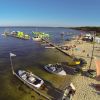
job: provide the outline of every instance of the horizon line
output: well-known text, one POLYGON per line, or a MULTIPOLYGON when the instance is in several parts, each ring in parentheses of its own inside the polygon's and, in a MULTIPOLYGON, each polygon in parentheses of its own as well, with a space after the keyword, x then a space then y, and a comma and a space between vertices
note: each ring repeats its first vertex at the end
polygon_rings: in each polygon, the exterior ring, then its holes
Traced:
POLYGON ((1 26, 0 27, 59 27, 64 28, 77 27, 100 27, 100 26, 96 25, 98 26, 94 25, 96 26, 90 25, 86 26, 88 25, 78 26, 36 26, 24 25, 26 26, 20 25, 3 25, 1 26))

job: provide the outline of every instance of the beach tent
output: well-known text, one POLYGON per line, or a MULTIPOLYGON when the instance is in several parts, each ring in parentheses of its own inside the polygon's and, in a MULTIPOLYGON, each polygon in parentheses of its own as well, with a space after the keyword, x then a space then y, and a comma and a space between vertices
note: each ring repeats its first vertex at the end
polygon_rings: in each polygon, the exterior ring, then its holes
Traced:
POLYGON ((96 80, 99 81, 100 81, 100 59, 98 59, 95 57, 96 70, 96 75, 97 73, 96 80))
POLYGON ((100 43, 100 38, 99 37, 95 37, 95 41, 96 43, 100 43))

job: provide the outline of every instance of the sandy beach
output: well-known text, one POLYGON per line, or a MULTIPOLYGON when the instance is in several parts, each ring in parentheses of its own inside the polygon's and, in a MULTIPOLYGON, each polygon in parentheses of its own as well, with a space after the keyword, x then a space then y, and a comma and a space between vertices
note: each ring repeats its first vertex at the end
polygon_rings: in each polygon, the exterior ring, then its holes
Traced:
MULTIPOLYGON (((72 80, 72 82, 76 88, 76 92, 73 98, 73 100, 99 100, 100 98, 100 90, 99 92, 94 89, 94 88, 89 85, 92 83, 96 83, 94 84, 99 83, 100 85, 100 82, 96 81, 96 80, 85 76, 80 74, 76 75, 72 80)), ((76 40, 73 40, 64 44, 67 46, 70 45, 75 45, 76 47, 70 50, 64 50, 65 52, 71 55, 76 55, 74 56, 80 58, 80 57, 85 59, 87 61, 87 65, 83 68, 84 71, 88 70, 90 64, 93 47, 93 45, 94 44, 83 41, 80 40, 78 43, 76 40), (89 57, 87 57, 87 54, 89 54, 89 57)), ((95 44, 95 45, 93 56, 98 57, 96 58, 100 58, 100 44, 95 44)), ((91 65, 91 69, 96 69, 94 60, 93 58, 91 65)))

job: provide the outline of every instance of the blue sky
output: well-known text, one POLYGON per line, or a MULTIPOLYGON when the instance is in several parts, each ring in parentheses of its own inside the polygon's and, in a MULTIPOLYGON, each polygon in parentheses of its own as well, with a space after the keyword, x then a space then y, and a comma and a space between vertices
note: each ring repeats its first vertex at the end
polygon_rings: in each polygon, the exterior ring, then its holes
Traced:
POLYGON ((0 26, 21 26, 19 25, 24 26, 100 26, 100 0, 0 0, 0 26))

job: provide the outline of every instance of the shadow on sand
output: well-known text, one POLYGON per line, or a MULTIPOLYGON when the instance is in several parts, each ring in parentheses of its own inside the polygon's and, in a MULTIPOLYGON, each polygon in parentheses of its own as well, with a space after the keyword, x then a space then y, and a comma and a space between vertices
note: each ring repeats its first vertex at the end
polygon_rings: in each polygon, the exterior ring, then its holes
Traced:
POLYGON ((72 75, 73 75, 77 74, 81 72, 81 67, 79 66, 68 66, 66 62, 61 62, 62 65, 64 70, 65 70, 67 74, 72 75))
POLYGON ((81 72, 81 75, 89 78, 95 79, 96 77, 96 71, 91 69, 84 71, 81 72))

